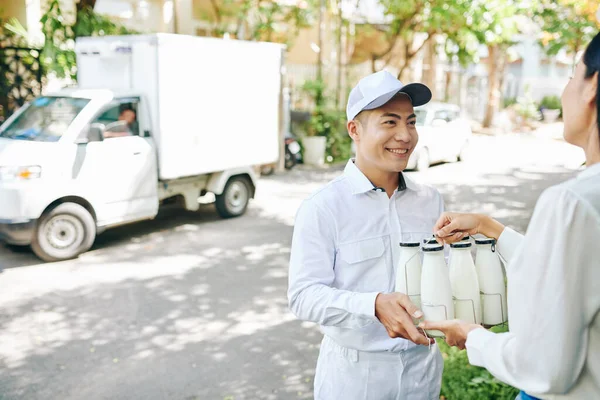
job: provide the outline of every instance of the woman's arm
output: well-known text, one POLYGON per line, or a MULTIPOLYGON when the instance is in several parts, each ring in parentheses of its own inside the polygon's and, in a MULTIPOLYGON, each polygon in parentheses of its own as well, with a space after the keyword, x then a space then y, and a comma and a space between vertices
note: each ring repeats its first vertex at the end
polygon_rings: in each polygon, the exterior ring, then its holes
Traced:
POLYGON ((481 214, 451 213, 442 213, 434 228, 434 233, 438 238, 441 243, 448 244, 454 243, 460 240, 467 235, 481 234, 487 237, 497 239, 498 251, 504 260, 505 264, 509 263, 519 245, 523 242, 524 236, 513 230, 506 227, 496 220, 488 216, 481 214))

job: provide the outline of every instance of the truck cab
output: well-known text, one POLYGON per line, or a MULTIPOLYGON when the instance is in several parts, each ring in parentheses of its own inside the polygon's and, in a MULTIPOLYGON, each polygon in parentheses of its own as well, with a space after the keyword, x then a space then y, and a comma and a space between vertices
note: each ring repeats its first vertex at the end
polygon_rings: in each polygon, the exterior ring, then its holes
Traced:
POLYGON ((12 245, 30 245, 37 256, 48 262, 72 258, 88 250, 92 245, 97 234, 108 228, 155 217, 160 204, 167 199, 181 197, 186 208, 190 210, 198 209, 198 197, 211 190, 217 197, 217 209, 222 217, 234 217, 243 214, 250 199, 254 194, 257 175, 254 168, 248 167, 179 179, 159 181, 158 176, 156 144, 152 135, 152 125, 143 95, 132 93, 117 93, 107 90, 84 90, 71 89, 40 97, 24 106, 0 127, 0 239, 12 245))

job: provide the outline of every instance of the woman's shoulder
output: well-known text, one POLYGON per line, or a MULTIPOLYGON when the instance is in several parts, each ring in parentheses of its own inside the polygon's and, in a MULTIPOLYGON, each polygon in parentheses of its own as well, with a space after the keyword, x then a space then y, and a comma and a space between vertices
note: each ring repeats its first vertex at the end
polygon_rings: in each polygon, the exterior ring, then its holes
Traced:
POLYGON ((581 179, 577 177, 556 185, 550 187, 544 191, 540 197, 540 201, 551 207, 565 207, 569 202, 591 212, 600 218, 600 175, 597 175, 595 179, 581 179))

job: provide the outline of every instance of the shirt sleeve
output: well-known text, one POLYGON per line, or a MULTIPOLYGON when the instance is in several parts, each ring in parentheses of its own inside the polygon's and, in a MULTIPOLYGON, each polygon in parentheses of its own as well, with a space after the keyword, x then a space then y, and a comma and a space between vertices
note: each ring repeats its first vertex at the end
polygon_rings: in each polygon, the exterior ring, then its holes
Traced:
POLYGON ((524 236, 521 234, 506 226, 502 233, 498 239, 497 245, 497 249, 499 254, 504 261, 505 265, 509 265, 514 255, 518 248, 524 241, 524 236))
POLYGON ((376 321, 375 312, 375 300, 378 293, 361 293, 338 289, 333 286, 335 276, 334 271, 336 249, 334 232, 335 222, 332 215, 319 208, 312 201, 306 201, 301 207, 296 217, 291 251, 289 275, 288 300, 291 311, 300 319, 315 322, 325 326, 333 326, 354 329, 359 329, 376 321))
POLYGON ((530 394, 562 394, 567 392, 576 381, 583 367, 587 351, 587 328, 592 322, 594 314, 585 310, 585 300, 590 291, 586 281, 598 262, 597 238, 600 234, 600 219, 592 208, 567 189, 556 186, 544 192, 537 204, 523 243, 510 258, 510 265, 507 269, 508 282, 509 332, 497 334, 481 329, 470 332, 466 344, 468 357, 471 364, 484 367, 497 378, 530 394))

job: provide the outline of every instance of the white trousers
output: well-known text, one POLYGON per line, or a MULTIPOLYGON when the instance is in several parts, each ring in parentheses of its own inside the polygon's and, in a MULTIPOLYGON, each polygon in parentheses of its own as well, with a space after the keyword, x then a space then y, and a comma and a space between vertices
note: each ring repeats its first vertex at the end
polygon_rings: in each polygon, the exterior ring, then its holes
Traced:
POLYGON ((401 352, 366 352, 345 348, 339 345, 326 335, 322 342, 317 364, 314 386, 314 400, 438 400, 441 388, 441 383, 443 368, 443 359, 437 345, 428 346, 417 346, 401 352))

